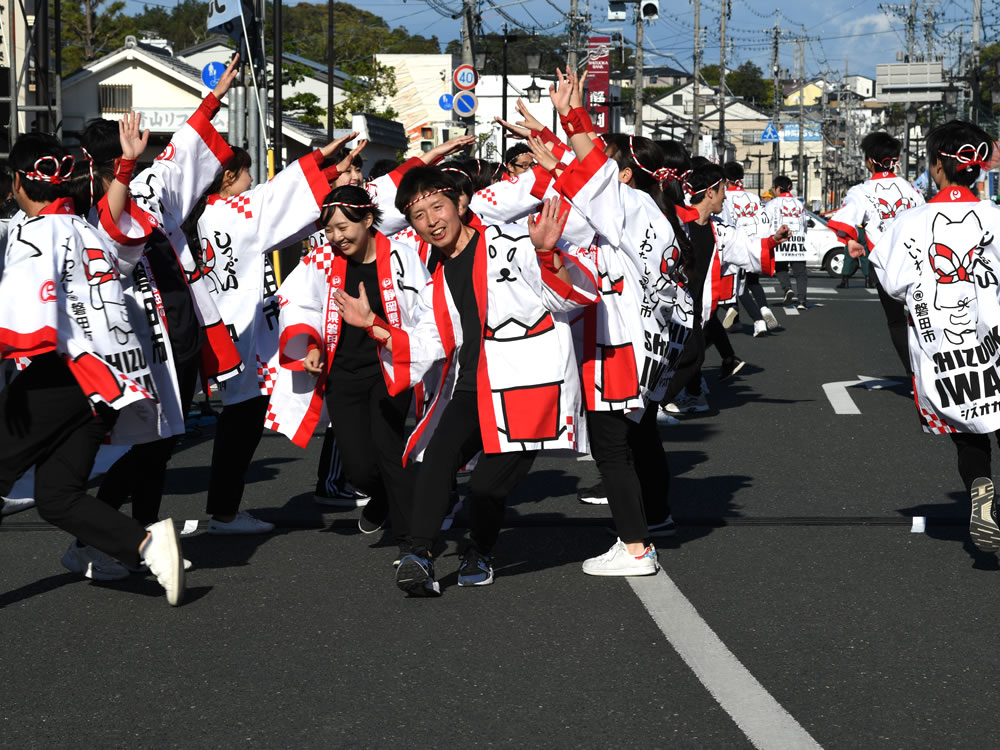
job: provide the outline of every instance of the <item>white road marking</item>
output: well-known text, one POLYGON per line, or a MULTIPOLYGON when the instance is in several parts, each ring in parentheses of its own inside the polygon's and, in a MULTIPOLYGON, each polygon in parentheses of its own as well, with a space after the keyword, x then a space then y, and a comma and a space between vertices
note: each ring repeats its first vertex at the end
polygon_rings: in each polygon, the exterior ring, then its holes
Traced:
POLYGON ((198 528, 198 519, 189 519, 184 521, 183 527, 180 535, 186 535, 194 533, 198 528))
POLYGON ((879 388, 896 385, 897 381, 880 379, 867 376, 859 375, 857 380, 825 383, 822 387, 836 414, 851 415, 857 415, 861 413, 848 392, 849 387, 863 385, 868 389, 879 388))
POLYGON ((912 518, 911 533, 924 533, 926 529, 926 517, 916 516, 912 518))
POLYGON ((718 703, 729 715, 754 746, 763 750, 795 749, 802 750, 821 747, 803 727, 776 701, 725 645, 665 572, 661 570, 656 576, 628 577, 628 582, 669 642, 718 703))
POLYGON ((781 308, 785 313, 786 315, 793 316, 797 316, 801 313, 794 307, 783 307, 781 308))
POLYGON ((870 294, 875 295, 879 294, 877 289, 867 288, 866 291, 870 294))

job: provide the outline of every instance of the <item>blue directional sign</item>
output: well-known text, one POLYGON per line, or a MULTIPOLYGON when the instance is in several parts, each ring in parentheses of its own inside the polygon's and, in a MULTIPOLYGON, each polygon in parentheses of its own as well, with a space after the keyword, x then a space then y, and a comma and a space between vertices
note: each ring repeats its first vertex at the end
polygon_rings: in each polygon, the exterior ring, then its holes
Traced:
POLYGON ((226 69, 225 63, 213 62, 206 64, 202 71, 202 80, 206 87, 213 90, 218 84, 226 69))
POLYGON ((453 108, 453 101, 454 97, 450 94, 443 94, 439 99, 438 103, 440 108, 446 111, 451 111, 453 108))
POLYGON ((478 106, 478 101, 475 95, 469 91, 463 91, 454 96, 453 111, 459 115, 465 117, 473 115, 476 111, 478 106))
POLYGON ((760 141, 763 143, 776 143, 780 141, 780 137, 772 121, 768 123, 762 134, 760 141))

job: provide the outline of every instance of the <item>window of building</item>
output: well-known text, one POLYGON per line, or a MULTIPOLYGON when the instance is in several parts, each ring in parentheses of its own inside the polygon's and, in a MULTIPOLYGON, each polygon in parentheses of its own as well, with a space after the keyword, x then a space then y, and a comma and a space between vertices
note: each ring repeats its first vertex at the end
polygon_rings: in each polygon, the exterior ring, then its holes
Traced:
POLYGON ((132 85, 103 84, 98 86, 99 106, 102 114, 122 114, 130 112, 132 108, 132 85))
POLYGON ((672 100, 673 106, 683 106, 683 95, 679 94, 674 94, 672 100))

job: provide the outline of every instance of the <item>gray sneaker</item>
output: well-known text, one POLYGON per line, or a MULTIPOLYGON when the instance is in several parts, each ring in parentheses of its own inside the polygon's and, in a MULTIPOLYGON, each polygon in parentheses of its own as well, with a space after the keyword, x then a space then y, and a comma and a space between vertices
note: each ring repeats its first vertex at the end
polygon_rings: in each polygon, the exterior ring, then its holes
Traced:
POLYGON ((91 546, 78 546, 77 541, 73 540, 61 559, 61 564, 68 570, 78 573, 91 580, 106 581, 121 580, 129 576, 129 571, 123 564, 101 551, 91 546))

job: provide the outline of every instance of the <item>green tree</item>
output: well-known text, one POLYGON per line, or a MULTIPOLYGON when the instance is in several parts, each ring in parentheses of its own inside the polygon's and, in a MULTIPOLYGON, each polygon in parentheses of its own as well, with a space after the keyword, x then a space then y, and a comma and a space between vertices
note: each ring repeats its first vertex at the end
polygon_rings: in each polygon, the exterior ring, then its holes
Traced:
POLYGON ((208 38, 217 32, 206 29, 209 5, 201 0, 181 0, 178 4, 171 8, 146 5, 141 13, 137 14, 134 19, 135 26, 141 31, 168 40, 176 53, 208 38))
POLYGON ((121 0, 69 0, 61 5, 63 32, 63 76, 68 75, 78 70, 86 63, 124 46, 125 35, 134 34, 136 30, 134 19, 124 14, 125 2, 121 0))
POLYGON ((773 105, 774 88, 773 81, 763 79, 761 68, 749 61, 745 61, 735 70, 728 72, 726 78, 727 87, 734 95, 739 96, 748 102, 753 103, 761 107, 767 108, 773 105))

